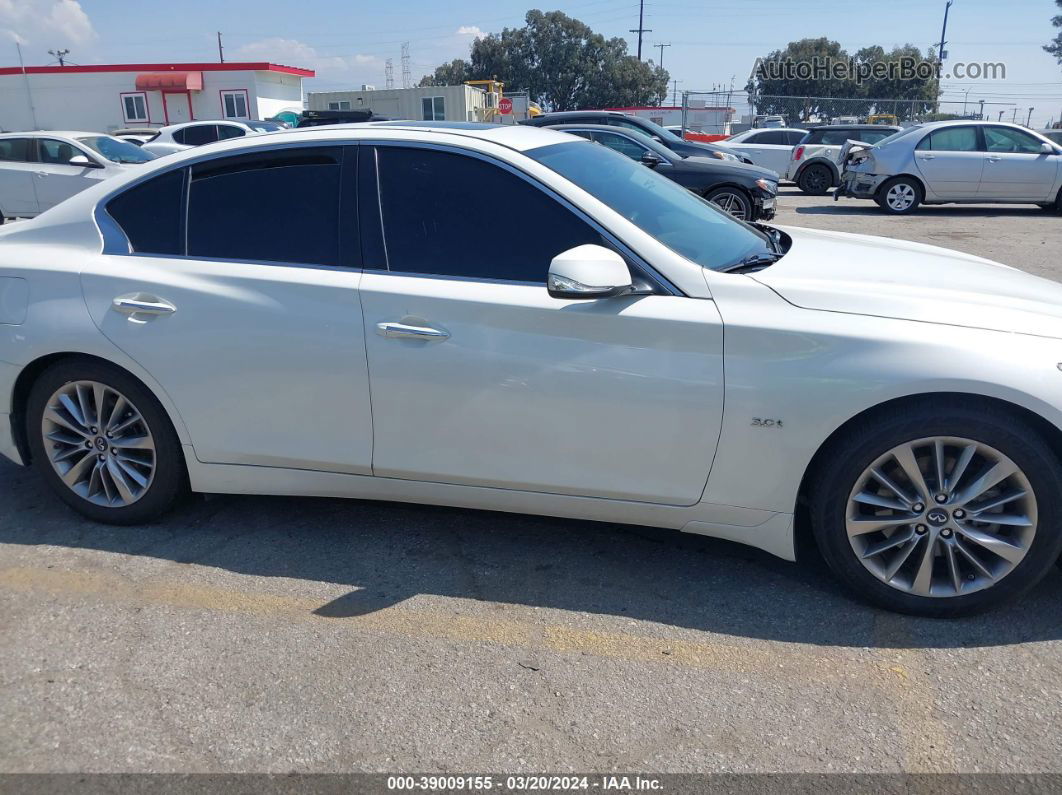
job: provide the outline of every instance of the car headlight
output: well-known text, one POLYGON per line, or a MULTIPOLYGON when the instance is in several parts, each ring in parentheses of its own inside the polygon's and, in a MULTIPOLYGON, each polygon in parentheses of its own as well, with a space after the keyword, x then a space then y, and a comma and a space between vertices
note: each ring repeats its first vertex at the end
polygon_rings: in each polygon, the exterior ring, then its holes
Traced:
POLYGON ((766 179, 761 178, 756 180, 756 185, 765 191, 771 194, 777 194, 777 184, 766 179))

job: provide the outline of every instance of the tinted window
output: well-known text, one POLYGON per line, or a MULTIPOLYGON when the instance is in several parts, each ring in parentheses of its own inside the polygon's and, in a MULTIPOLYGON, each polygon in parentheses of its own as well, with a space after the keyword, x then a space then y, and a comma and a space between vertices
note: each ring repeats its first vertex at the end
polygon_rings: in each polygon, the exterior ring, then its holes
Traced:
POLYGON ((916 148, 920 150, 974 152, 980 149, 975 127, 951 127, 934 131, 920 141, 916 148))
POLYGON ((218 125, 218 131, 219 139, 223 140, 243 136, 247 133, 242 128, 231 125, 218 125))
POLYGON ((54 139, 38 139, 38 158, 41 163, 56 165, 69 165, 69 160, 78 155, 84 155, 84 153, 70 143, 54 139))
POLYGON ((595 131, 592 135, 596 141, 635 160, 640 160, 647 149, 629 138, 625 136, 613 133, 607 133, 595 131))
POLYGON ((32 153, 33 149, 31 139, 19 139, 0 139, 0 161, 29 162, 33 161, 32 153))
POLYGON ((185 169, 178 169, 146 181, 126 190, 108 203, 106 210, 123 230, 134 252, 180 255, 184 252, 182 225, 183 193, 185 169))
POLYGON ((836 130, 819 130, 811 132, 806 143, 814 144, 833 145, 843 145, 848 139, 861 140, 862 131, 841 128, 836 130))
POLYGON ((1023 131, 1004 127, 985 127, 984 132, 987 150, 991 152, 1004 153, 1030 153, 1037 154, 1041 152, 1042 141, 1023 131))
POLYGON ((702 266, 716 269, 735 264, 747 255, 768 250, 767 236, 740 222, 666 177, 604 147, 578 142, 569 142, 532 149, 525 153, 582 188, 650 235, 677 253, 702 266))
POLYGON ((342 150, 337 147, 278 151, 215 160, 193 166, 189 191, 187 239, 189 256, 312 264, 330 266, 339 265, 340 195, 342 150))
MULTIPOLYGON (((419 148, 379 147, 377 153, 380 198, 388 264, 391 271, 488 279, 545 282, 551 259, 563 251, 582 244, 602 242, 595 231, 552 197, 501 167, 473 157, 419 148), (484 241, 475 226, 481 220, 495 217, 502 206, 508 218, 517 219, 523 231, 496 241, 484 241)), ((602 149, 583 142, 573 144, 587 150, 602 149)))
POLYGON ((805 134, 803 131, 789 131, 784 133, 786 144, 794 146, 800 143, 800 141, 804 138, 805 134))
POLYGON ((130 141, 110 136, 79 137, 79 142, 89 147, 109 160, 118 163, 143 163, 152 160, 154 156, 141 150, 139 146, 130 141))
POLYGON ((752 143, 770 145, 784 145, 787 143, 786 134, 779 131, 767 131, 758 133, 750 138, 747 142, 752 143))
POLYGON ((197 146, 213 142, 217 140, 217 132, 216 125, 197 125, 180 129, 173 133, 174 140, 178 143, 191 146, 197 146))

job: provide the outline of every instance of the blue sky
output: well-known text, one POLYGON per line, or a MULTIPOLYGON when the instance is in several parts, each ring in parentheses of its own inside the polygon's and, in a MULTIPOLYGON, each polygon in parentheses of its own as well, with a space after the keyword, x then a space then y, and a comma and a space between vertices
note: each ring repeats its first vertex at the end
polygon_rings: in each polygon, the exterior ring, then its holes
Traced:
MULTIPOLYGON (((161 62, 217 60, 216 31, 223 31, 227 59, 267 60, 317 69, 319 77, 305 84, 310 91, 384 83, 384 60, 392 57, 397 85, 401 80, 400 45, 409 40, 414 82, 441 62, 466 55, 477 32, 494 32, 520 24, 528 7, 564 10, 607 36, 624 36, 634 51, 634 36, 627 31, 637 26, 638 4, 633 0, 579 0, 540 4, 522 0, 494 0, 491 4, 469 0, 387 0, 343 2, 336 0, 166 0, 0 0, 0 66, 17 65, 12 32, 21 39, 27 64, 38 65, 53 61, 47 49, 70 48, 70 60, 79 63, 161 62)), ((800 37, 827 35, 852 52, 865 45, 912 43, 924 49, 939 38, 945 0, 709 0, 661 0, 646 3, 645 57, 658 57, 654 42, 671 43, 662 60, 683 91, 744 84, 756 57, 800 37)), ((950 62, 1001 61, 1008 67, 1005 81, 947 81, 945 98, 962 100, 968 88, 970 101, 1013 102, 1022 118, 1032 106, 1034 126, 1058 118, 1062 110, 1062 68, 1040 47, 1054 36, 1049 20, 1058 10, 1053 0, 954 0, 948 30, 950 62)), ((995 105, 1011 118, 1011 106, 995 105)))

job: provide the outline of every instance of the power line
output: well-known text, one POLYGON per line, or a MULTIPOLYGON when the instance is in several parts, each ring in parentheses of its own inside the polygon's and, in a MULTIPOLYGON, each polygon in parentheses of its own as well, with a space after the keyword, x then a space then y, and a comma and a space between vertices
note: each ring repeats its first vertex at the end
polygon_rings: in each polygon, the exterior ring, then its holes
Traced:
POLYGON ((402 82, 402 88, 411 88, 410 54, 408 41, 402 43, 401 48, 402 82))

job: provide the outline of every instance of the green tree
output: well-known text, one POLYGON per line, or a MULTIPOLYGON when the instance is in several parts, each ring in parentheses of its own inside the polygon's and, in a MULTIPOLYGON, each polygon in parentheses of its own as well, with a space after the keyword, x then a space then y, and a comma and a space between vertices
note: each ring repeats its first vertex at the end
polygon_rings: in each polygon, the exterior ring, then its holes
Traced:
MULTIPOLYGON (((1044 50, 1055 56, 1059 63, 1062 64, 1062 32, 1059 32, 1051 43, 1044 46, 1044 50)), ((1053 26, 1057 28, 1062 28, 1062 13, 1053 17, 1052 22, 1053 26)), ((1057 5, 1062 9, 1062 0, 1056 0, 1057 5)))
POLYGON ((472 46, 469 61, 458 59, 443 65, 421 80, 421 85, 454 85, 470 79, 496 79, 504 81, 508 89, 528 91, 531 99, 552 110, 633 105, 657 105, 666 95, 669 76, 666 70, 627 54, 627 42, 621 38, 608 39, 594 32, 585 24, 558 11, 546 12, 530 10, 522 28, 505 28, 502 32, 477 39, 472 46))

